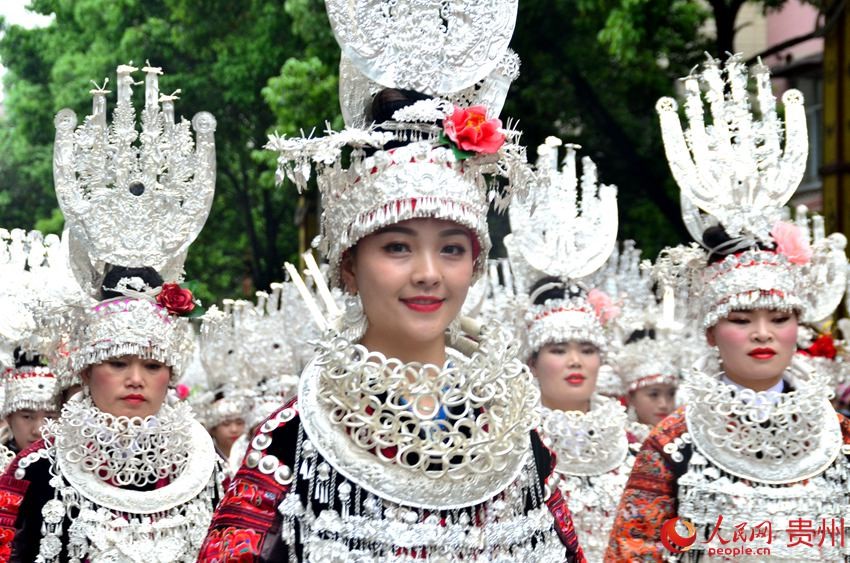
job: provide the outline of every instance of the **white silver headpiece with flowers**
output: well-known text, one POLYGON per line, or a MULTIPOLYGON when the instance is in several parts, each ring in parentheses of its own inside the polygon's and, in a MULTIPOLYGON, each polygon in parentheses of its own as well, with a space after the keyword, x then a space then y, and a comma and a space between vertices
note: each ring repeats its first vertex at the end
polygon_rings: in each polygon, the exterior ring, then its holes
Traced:
POLYGON ((611 358, 616 372, 618 396, 645 386, 660 383, 678 385, 680 366, 690 365, 689 359, 694 359, 705 351, 705 338, 701 331, 694 331, 695 324, 690 317, 681 290, 678 297, 672 288, 661 288, 661 303, 656 298, 655 282, 651 260, 641 260, 641 252, 632 240, 627 240, 613 252, 606 265, 592 277, 594 286, 602 289, 613 299, 620 311, 612 324, 611 336, 615 352, 611 358))
POLYGON ((562 168, 558 167, 560 140, 551 136, 538 149, 539 158, 536 168, 536 182, 525 199, 512 205, 509 213, 512 232, 505 240, 516 290, 526 296, 527 352, 535 352, 545 344, 572 340, 592 342, 604 353, 608 350, 608 338, 603 326, 619 312, 616 305, 605 293, 597 289, 588 290, 587 285, 579 281, 595 273, 607 260, 615 246, 618 225, 616 197, 616 187, 598 183, 595 164, 587 157, 583 158, 580 183, 576 166, 576 145, 567 145, 562 168), (566 296, 562 299, 550 299, 538 306, 533 303, 538 296, 557 287, 564 289, 566 296), (535 283, 547 276, 561 280, 534 288, 535 283))
MULTIPOLYGON (((111 358, 132 355, 161 362, 172 368, 171 381, 180 380, 192 354, 193 338, 188 320, 162 304, 161 292, 150 298, 144 297, 120 297, 103 301, 78 312, 75 331, 71 333, 71 344, 68 349, 71 381, 62 381, 63 388, 80 383, 79 375, 86 367, 101 363, 111 358)), ((166 286, 165 291, 184 292, 175 284, 165 284, 174 286, 173 290, 166 286)))
POLYGON ((508 44, 515 24, 517 1, 510 0, 485 7, 471 2, 391 2, 378 9, 339 1, 326 1, 330 21, 342 50, 340 99, 347 126, 342 132, 328 131, 324 137, 287 139, 273 134, 267 147, 279 153, 277 182, 289 178, 300 190, 306 187, 314 171, 323 202, 319 248, 330 264, 331 286, 340 285, 339 268, 343 254, 361 239, 383 227, 413 218, 438 218, 454 221, 469 229, 477 241, 476 274, 481 275, 491 244, 485 215, 492 200, 500 211, 514 192, 524 188, 533 176, 523 147, 517 144, 519 134, 497 118, 511 79, 517 75, 518 61, 508 53, 508 44), (382 88, 413 90, 432 97, 397 110, 389 121, 371 125, 365 116, 373 95, 382 88), (460 101, 472 102, 471 107, 458 107, 460 101), (487 32, 478 36, 479 26, 486 26, 487 32), (390 143, 406 146, 385 148, 390 143), (411 28, 423 31, 411 35, 411 28))
POLYGON ((840 236, 824 237, 822 228, 809 231, 805 216, 796 225, 783 221, 783 207, 796 190, 804 172, 808 150, 803 96, 795 89, 784 93, 785 115, 784 131, 778 118, 767 67, 759 63, 752 72, 756 80, 759 117, 754 117, 747 88, 749 74, 740 55, 729 56, 722 70, 720 61, 709 57, 701 73, 685 78, 687 132, 682 131, 675 100, 663 97, 657 104, 666 154, 674 177, 682 190, 683 216, 694 237, 702 244, 702 227, 718 221, 730 239, 719 247, 707 250, 727 257, 701 269, 692 250, 667 251, 660 262, 661 277, 672 281, 675 264, 689 264, 691 277, 698 272, 691 295, 701 304, 702 327, 710 327, 733 310, 760 308, 799 311, 804 319, 819 318, 830 305, 834 291, 825 299, 822 291, 846 279, 846 270, 839 266, 847 240, 840 236), (705 97, 710 107, 712 125, 706 127, 701 86, 706 89, 705 97), (711 216, 704 219, 695 207, 711 216))
MULTIPOLYGON (((329 259, 331 284, 339 285, 339 267, 343 254, 362 238, 388 225, 415 218, 439 218, 453 221, 469 229, 477 241, 479 250, 476 271, 480 276, 491 244, 486 219, 490 199, 494 199, 498 210, 504 208, 512 192, 527 185, 531 170, 526 166, 524 148, 508 140, 516 138, 516 134, 502 130, 500 121, 487 117, 482 106, 463 109, 433 104, 423 114, 444 121, 444 129, 433 128, 425 132, 413 131, 416 122, 401 122, 394 132, 346 129, 340 132, 329 131, 325 137, 294 139, 272 136, 267 148, 278 152, 278 181, 289 178, 301 189, 307 186, 314 165, 324 205, 319 250, 329 259), (488 130, 486 144, 469 144, 461 138, 471 129, 488 130), (408 140, 411 134, 423 139, 391 150, 383 150, 384 145, 399 139, 408 140), (508 190, 497 196, 497 184, 487 179, 498 175, 508 181, 508 190), (343 168, 341 159, 351 148, 349 168, 343 168), (365 149, 376 149, 369 157, 365 149)), ((397 118, 413 112, 403 108, 397 118)), ((420 103, 415 110, 422 110, 426 105, 420 103)))
POLYGON ((154 269, 166 283, 153 289, 140 277, 123 278, 109 289, 123 296, 79 310, 69 356, 74 378, 85 367, 113 357, 131 354, 160 361, 172 367, 173 380, 179 378, 192 345, 187 321, 178 317, 191 313, 197 304, 189 290, 178 287, 188 246, 194 241, 208 217, 215 187, 214 117, 203 111, 193 117, 194 139, 188 121, 175 122, 174 103, 178 94, 159 95, 160 68, 147 65, 142 70, 146 73, 141 128, 138 132, 132 99, 133 73, 139 70, 129 64, 117 67, 117 101, 111 125, 107 123, 106 85, 93 89, 93 110, 78 128, 76 114, 66 107, 55 118, 54 174, 56 194, 69 230, 70 259, 73 272, 82 287, 92 296, 99 296, 105 275, 114 267, 154 269))

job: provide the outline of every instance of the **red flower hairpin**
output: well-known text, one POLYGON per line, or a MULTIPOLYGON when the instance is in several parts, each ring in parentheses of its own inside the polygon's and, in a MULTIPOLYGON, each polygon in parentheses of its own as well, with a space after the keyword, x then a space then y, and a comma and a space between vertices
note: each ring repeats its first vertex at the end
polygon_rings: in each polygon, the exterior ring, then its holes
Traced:
POLYGON ((487 119, 487 111, 485 106, 478 105, 467 108, 455 107, 454 112, 443 120, 443 134, 440 138, 452 147, 458 160, 462 160, 478 154, 494 154, 501 148, 507 138, 502 131, 502 122, 498 119, 487 119))
POLYGON ((180 316, 187 315, 193 311, 196 306, 192 292, 188 289, 182 288, 176 283, 164 283, 159 294, 157 295, 156 300, 159 305, 163 307, 171 313, 180 316))

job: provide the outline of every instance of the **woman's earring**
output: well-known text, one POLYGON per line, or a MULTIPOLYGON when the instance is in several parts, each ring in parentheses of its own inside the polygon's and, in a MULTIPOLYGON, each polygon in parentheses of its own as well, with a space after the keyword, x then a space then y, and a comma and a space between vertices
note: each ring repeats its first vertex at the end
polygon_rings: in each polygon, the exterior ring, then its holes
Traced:
POLYGON ((345 298, 341 332, 348 339, 352 341, 358 341, 362 338, 366 331, 368 326, 368 320, 365 314, 359 294, 349 294, 345 298))
POLYGON ((454 343, 460 338, 461 332, 461 321, 459 315, 452 320, 448 326, 447 331, 449 343, 454 343))
POLYGON ((713 353, 717 361, 717 362, 721 369, 723 365, 723 361, 719 351, 719 347, 715 345, 711 347, 713 353))

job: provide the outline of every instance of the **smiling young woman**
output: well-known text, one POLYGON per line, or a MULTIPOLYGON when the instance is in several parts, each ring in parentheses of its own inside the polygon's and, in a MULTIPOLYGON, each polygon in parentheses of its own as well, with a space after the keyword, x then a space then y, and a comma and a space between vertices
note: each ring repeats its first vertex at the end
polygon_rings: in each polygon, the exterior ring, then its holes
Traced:
MULTIPOLYGON (((479 334, 478 351, 466 356, 446 343, 450 326, 456 323, 470 286, 482 273, 490 242, 486 224, 487 198, 476 154, 459 163, 438 135, 420 133, 439 129, 426 121, 398 123, 398 112, 423 96, 386 89, 375 97, 373 119, 388 130, 403 131, 388 149, 377 138, 370 153, 354 145, 349 170, 329 166, 319 173, 324 202, 321 246, 328 260, 330 280, 347 292, 344 324, 319 341, 317 355, 301 374, 298 398, 280 409, 260 426, 232 485, 214 519, 202 553, 202 560, 299 561, 425 559, 456 561, 501 556, 516 561, 583 561, 564 499, 550 483, 552 456, 532 430, 537 396, 529 371, 515 355, 511 338, 495 326, 479 334)), ((510 150, 500 139, 495 153, 479 156, 504 161, 510 150)), ((282 162, 292 146, 288 139, 280 148, 282 162)))
POLYGON ((360 341, 366 348, 406 362, 415 361, 440 365, 445 364, 445 330, 458 315, 472 281, 475 263, 479 258, 473 251, 473 234, 469 229, 447 220, 435 218, 415 218, 385 227, 362 239, 343 260, 342 277, 348 293, 360 297, 368 325, 360 341))

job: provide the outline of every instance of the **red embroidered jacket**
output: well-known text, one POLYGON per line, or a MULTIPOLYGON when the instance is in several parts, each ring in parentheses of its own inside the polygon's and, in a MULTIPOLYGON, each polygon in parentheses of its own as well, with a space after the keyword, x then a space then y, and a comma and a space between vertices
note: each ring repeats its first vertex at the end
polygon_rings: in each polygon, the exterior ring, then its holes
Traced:
MULTIPOLYGON (((660 541, 662 523, 678 515, 677 481, 687 470, 687 456, 680 462, 672 461, 670 454, 664 453, 664 445, 671 443, 687 431, 684 413, 684 407, 680 407, 651 431, 637 456, 620 502, 604 560, 609 562, 644 561, 662 562, 669 553, 660 541)), ((850 421, 838 413, 845 444, 850 444, 850 421)))
MULTIPOLYGON (((201 552, 198 561, 208 563, 271 561, 288 561, 287 547, 281 540, 280 528, 282 520, 278 507, 290 489, 277 482, 272 475, 264 474, 259 467, 251 468, 243 463, 217 509, 201 552)), ((299 431, 299 420, 296 414, 284 423, 277 414, 286 409, 297 410, 297 400, 293 400, 266 420, 277 426, 267 433, 273 439, 264 452, 268 455, 274 455, 282 463, 294 469, 296 444, 299 431)), ((585 562, 585 558, 578 544, 569 510, 561 494, 557 492, 545 501, 555 520, 555 528, 565 548, 565 561, 585 562)), ((545 467, 546 476, 551 475, 555 464, 554 454, 542 446, 535 433, 532 441, 538 468, 545 467)), ((301 560, 300 548, 296 547, 297 559, 301 560)), ((262 433, 262 424, 255 438, 262 433)))

